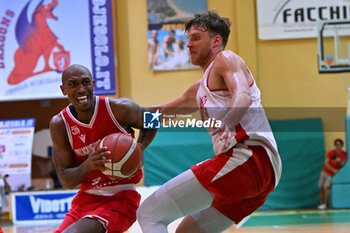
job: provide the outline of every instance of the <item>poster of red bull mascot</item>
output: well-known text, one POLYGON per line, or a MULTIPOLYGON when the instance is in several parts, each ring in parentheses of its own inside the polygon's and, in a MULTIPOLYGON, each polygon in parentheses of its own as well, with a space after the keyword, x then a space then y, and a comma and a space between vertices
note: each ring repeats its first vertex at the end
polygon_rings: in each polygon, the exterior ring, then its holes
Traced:
POLYGON ((7 82, 11 85, 15 85, 35 75, 52 71, 61 72, 70 65, 70 53, 58 42, 58 38, 49 27, 47 20, 51 19, 56 21, 59 19, 54 15, 53 11, 58 4, 58 0, 52 0, 50 4, 45 5, 43 4, 44 0, 41 0, 35 8, 30 17, 28 17, 28 8, 30 1, 25 5, 19 16, 15 29, 16 40, 19 46, 14 55, 14 67, 8 77, 7 82), (45 64, 42 70, 36 71, 37 63, 42 56, 45 64), (53 61, 54 67, 50 67, 50 57, 53 56, 53 61), (53 51, 56 47, 59 51, 53 51), (31 21, 27 20, 31 17, 31 21))

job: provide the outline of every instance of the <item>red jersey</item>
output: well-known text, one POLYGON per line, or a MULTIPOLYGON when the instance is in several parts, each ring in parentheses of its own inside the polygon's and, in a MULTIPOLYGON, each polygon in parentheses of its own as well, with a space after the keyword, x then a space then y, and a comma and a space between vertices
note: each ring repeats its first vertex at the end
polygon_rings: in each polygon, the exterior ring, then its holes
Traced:
MULTIPOLYGON (((122 133, 130 135, 134 137, 134 133, 130 134, 122 128, 114 116, 110 107, 108 98, 106 97, 96 96, 96 101, 94 113, 89 124, 82 123, 75 118, 71 110, 71 104, 64 109, 60 113, 64 121, 70 144, 73 151, 74 152, 75 166, 78 166, 86 160, 89 154, 95 150, 95 147, 98 140, 112 133, 122 133)), ((113 186, 122 184, 137 183, 142 179, 142 171, 137 172, 135 176, 119 180, 113 180, 104 174, 99 170, 93 170, 90 174, 81 184, 81 191, 108 186, 113 186)))
MULTIPOLYGON (((345 161, 347 158, 347 153, 344 151, 338 152, 335 150, 331 150, 327 153, 327 157, 329 160, 330 165, 335 169, 340 169, 341 167, 340 162, 335 158, 339 158, 341 161, 345 161)), ((330 170, 326 167, 324 165, 323 170, 326 174, 333 176, 336 174, 330 170)))

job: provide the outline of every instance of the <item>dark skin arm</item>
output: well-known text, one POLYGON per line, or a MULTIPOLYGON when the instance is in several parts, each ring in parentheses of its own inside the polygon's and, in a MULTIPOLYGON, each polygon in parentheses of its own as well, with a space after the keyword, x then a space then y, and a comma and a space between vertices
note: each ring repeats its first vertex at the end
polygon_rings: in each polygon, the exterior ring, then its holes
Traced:
POLYGON ((87 159, 80 165, 74 168, 74 155, 70 145, 64 122, 60 114, 58 114, 51 119, 50 126, 50 130, 51 136, 53 143, 53 161, 55 165, 59 179, 63 187, 67 189, 71 189, 74 188, 82 182, 92 171, 97 169, 104 170, 106 169, 104 165, 108 161, 106 157, 110 152, 103 148, 97 150, 89 155, 87 159))
MULTIPOLYGON (((90 154, 86 160, 80 165, 74 168, 74 155, 70 145, 64 122, 61 116, 58 114, 51 119, 50 126, 50 130, 53 143, 53 159, 59 179, 63 187, 67 189, 71 189, 74 188, 87 178, 92 171, 98 169, 103 171, 107 168, 103 165, 109 161, 105 157, 110 153, 106 148, 101 148, 90 154)), ((142 129, 143 124, 142 115, 143 109, 130 99, 122 98, 120 99, 110 99, 110 105, 113 113, 119 123, 126 131, 131 132, 132 128, 136 128, 140 129, 140 134, 138 140, 143 150, 149 145, 155 136, 157 130, 149 129, 142 129)))
POLYGON ((119 123, 127 132, 131 132, 133 128, 140 129, 139 136, 137 141, 141 146, 142 151, 151 143, 154 138, 156 134, 157 130, 153 129, 143 129, 143 112, 145 109, 137 104, 133 101, 127 98, 114 99, 110 98, 110 105, 113 113, 115 117, 119 123))

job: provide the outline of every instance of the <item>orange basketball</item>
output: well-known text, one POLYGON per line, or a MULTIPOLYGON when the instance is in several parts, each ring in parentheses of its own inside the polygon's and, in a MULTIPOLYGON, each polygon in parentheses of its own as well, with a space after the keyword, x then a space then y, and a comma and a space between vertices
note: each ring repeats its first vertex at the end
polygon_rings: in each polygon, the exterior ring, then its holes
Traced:
POLYGON ((135 139, 128 135, 120 133, 114 133, 104 137, 99 144, 99 148, 105 147, 111 152, 108 157, 111 161, 111 163, 106 163, 105 166, 109 169, 103 172, 103 173, 113 179, 120 179, 129 177, 135 174, 142 165, 142 152, 141 148, 138 144, 135 139))

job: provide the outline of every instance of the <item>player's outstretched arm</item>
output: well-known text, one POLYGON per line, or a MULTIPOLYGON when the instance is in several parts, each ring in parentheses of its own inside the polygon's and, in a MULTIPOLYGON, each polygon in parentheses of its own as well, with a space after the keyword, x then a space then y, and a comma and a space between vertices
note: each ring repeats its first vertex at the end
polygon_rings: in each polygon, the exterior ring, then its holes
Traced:
POLYGON ((157 131, 156 129, 143 129, 143 113, 144 109, 140 106, 130 99, 126 98, 114 99, 110 98, 110 105, 113 113, 115 117, 121 126, 129 132, 133 129, 132 128, 140 129, 138 141, 141 145, 141 149, 143 150, 151 143, 155 136, 157 131))
POLYGON ((53 161, 60 181, 63 187, 67 189, 71 189, 74 188, 82 182, 86 178, 87 178, 91 171, 99 169, 102 170, 106 169, 104 164, 109 161, 104 158, 110 152, 105 149, 107 148, 102 148, 90 154, 89 156, 80 166, 74 167, 74 155, 70 145, 63 119, 60 115, 56 115, 51 119, 50 126, 50 131, 53 144, 53 161))
POLYGON ((198 90, 200 84, 200 80, 190 86, 181 96, 170 101, 164 104, 147 107, 147 110, 151 111, 155 111, 158 110, 163 114, 171 115, 180 114, 187 114, 192 113, 198 110, 198 108, 196 98, 198 90))

